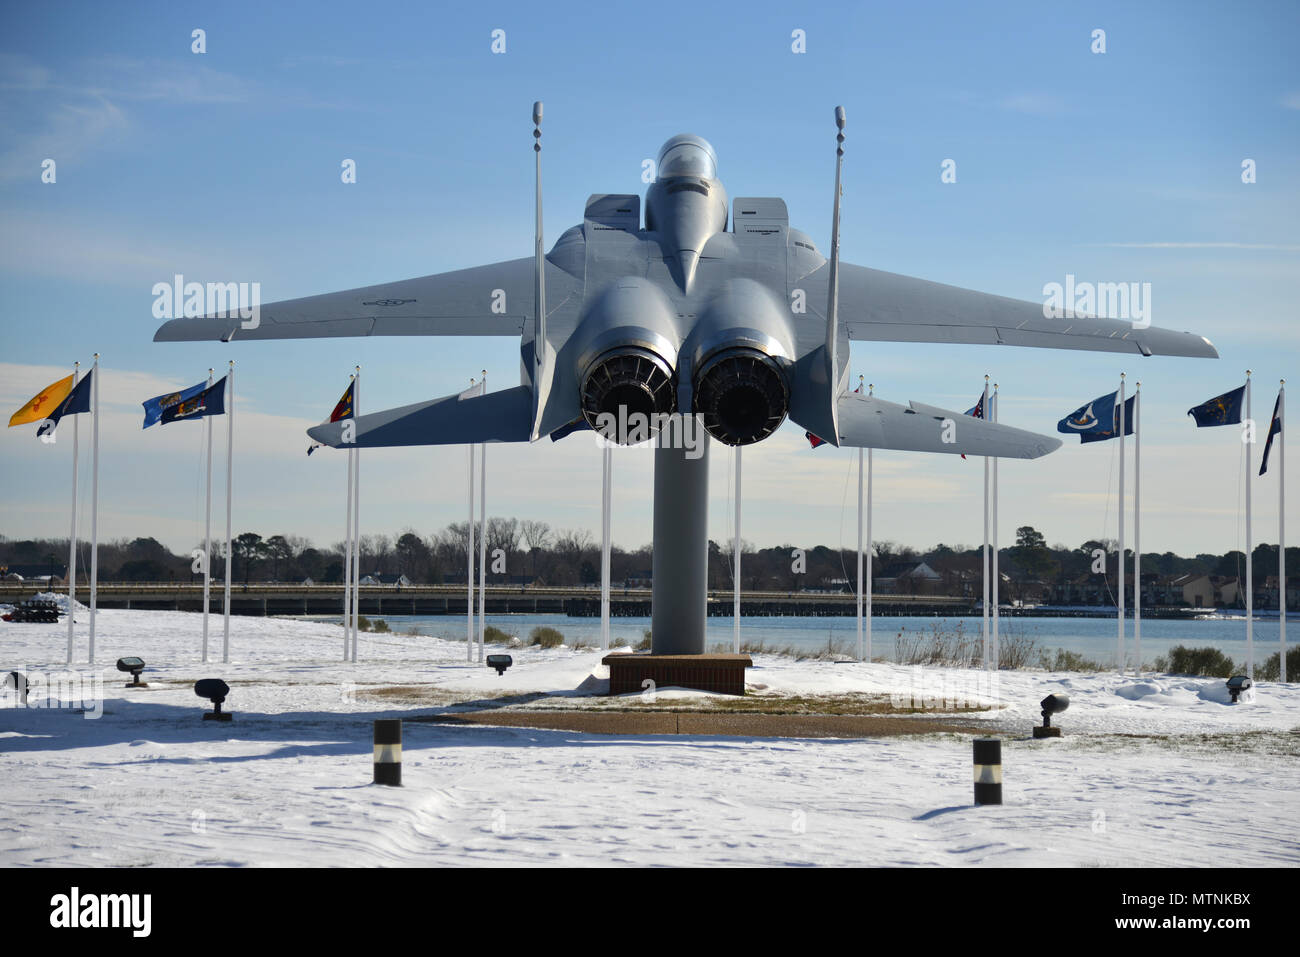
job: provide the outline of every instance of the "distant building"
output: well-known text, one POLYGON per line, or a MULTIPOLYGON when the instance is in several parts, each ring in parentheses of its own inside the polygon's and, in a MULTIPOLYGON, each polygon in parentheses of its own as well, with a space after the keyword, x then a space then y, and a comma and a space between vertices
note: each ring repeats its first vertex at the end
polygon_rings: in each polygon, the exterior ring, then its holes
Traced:
POLYGON ((404 574, 394 575, 388 575, 377 573, 377 572, 360 577, 359 585, 373 586, 386 585, 400 587, 405 587, 412 584, 404 574))
POLYGON ((39 582, 47 584, 64 584, 66 580, 67 564, 57 564, 43 563, 36 564, 8 565, 0 578, 6 581, 15 582, 39 582))
POLYGON ((943 581, 943 576, 924 562, 895 562, 883 566, 873 579, 873 589, 885 593, 916 594, 932 594, 943 581))

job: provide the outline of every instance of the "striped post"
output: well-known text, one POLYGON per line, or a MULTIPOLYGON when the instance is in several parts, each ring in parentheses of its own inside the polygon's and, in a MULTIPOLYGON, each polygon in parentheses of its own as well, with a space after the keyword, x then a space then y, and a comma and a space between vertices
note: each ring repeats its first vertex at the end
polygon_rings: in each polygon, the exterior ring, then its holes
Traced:
POLYGON ((376 719, 374 723, 374 784, 391 786, 401 786, 401 755, 402 723, 401 719, 376 719))
POLYGON ((1001 741, 997 738, 978 738, 973 740, 974 778, 974 799, 976 805, 1002 805, 1001 741))

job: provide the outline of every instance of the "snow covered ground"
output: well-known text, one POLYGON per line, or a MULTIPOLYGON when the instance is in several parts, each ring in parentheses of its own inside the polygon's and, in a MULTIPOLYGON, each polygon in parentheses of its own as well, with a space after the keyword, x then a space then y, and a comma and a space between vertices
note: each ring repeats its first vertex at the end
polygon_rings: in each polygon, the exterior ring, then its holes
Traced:
MULTIPOLYGON (((38 702, 46 675, 58 680, 63 702, 101 686, 81 707, 16 707, 12 690, 0 715, 0 864, 15 865, 843 864, 1069 866, 1299 864, 1300 687, 1261 683, 1251 700, 1231 706, 1222 679, 1008 672, 992 677, 973 671, 756 657, 749 690, 777 705, 793 696, 846 702, 872 696, 921 722, 947 705, 989 706, 969 715, 1004 737, 1004 806, 972 807, 971 739, 947 733, 854 740, 596 734, 404 722, 403 789, 371 786, 371 719, 471 708, 715 707, 707 695, 661 691, 657 699, 607 699, 599 651, 510 649, 516 664, 503 676, 465 660, 465 644, 403 635, 362 635, 359 664, 343 664, 341 628, 323 623, 236 617, 231 625, 231 665, 221 665, 221 618, 212 618, 210 665, 199 663, 200 615, 158 611, 103 611, 97 616, 97 668, 65 665, 66 626, 0 623, 0 671, 27 670, 38 702), (222 676, 231 686, 232 723, 202 722, 194 680, 222 676), (1030 740, 1041 697, 1062 690, 1072 698, 1060 741, 1030 740), (128 654, 145 658, 150 689, 128 690, 112 662, 128 654)), ((87 626, 81 614, 76 625, 77 659, 86 658, 87 626)))

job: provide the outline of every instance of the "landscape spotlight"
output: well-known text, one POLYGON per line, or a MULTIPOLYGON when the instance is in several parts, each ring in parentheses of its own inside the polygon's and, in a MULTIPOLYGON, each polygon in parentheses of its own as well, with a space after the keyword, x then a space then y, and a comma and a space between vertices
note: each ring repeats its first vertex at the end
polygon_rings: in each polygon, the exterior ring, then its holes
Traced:
POLYGON ((221 706, 229 692, 229 687, 223 680, 215 678, 200 679, 194 686, 195 694, 208 699, 214 703, 214 712, 203 713, 203 720, 232 721, 231 713, 222 711, 221 706))
POLYGON ((1033 727, 1033 738, 1061 737, 1061 728, 1051 726, 1051 715, 1063 712, 1069 708, 1069 698, 1064 694, 1051 694, 1040 702, 1041 711, 1045 724, 1033 727))
POLYGON ((1226 684, 1231 696, 1231 703, 1237 703, 1240 694, 1245 691, 1253 688, 1253 682, 1249 677, 1242 675, 1238 675, 1230 678, 1226 684))
POLYGON ((132 674, 133 681, 124 686, 129 688, 136 687, 148 687, 147 683, 142 684, 140 681, 140 675, 145 666, 145 662, 139 657, 125 657, 118 659, 116 665, 117 669, 122 672, 132 674))
POLYGON ((499 654, 487 655, 486 661, 488 666, 496 669, 499 676, 512 665, 513 661, 510 655, 499 654))

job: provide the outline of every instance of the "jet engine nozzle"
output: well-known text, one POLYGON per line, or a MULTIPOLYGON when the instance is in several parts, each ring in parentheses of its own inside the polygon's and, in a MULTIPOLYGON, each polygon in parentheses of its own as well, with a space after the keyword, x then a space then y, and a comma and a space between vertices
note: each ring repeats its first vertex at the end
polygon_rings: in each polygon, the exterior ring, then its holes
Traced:
POLYGON ((703 427, 712 437, 726 445, 737 446, 755 443, 767 437, 781 425, 788 411, 790 391, 785 373, 772 357, 753 347, 738 346, 716 352, 699 368, 694 385, 694 411, 702 417, 703 427))
POLYGON ((652 350, 634 344, 614 348, 600 355, 589 365, 581 387, 581 404, 583 416, 593 429, 612 441, 622 444, 644 441, 662 417, 675 411, 675 378, 671 366, 652 350))

